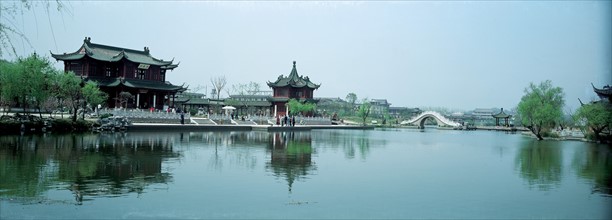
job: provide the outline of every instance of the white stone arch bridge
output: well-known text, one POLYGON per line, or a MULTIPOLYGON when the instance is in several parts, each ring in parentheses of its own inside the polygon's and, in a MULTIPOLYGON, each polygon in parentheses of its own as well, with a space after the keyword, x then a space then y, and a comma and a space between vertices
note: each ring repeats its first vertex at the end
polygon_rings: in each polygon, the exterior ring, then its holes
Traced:
POLYGON ((420 128, 424 128, 424 124, 427 118, 433 118, 438 123, 438 127, 439 126, 460 127, 462 125, 449 119, 445 117, 439 113, 434 111, 427 111, 423 112, 419 115, 409 120, 406 120, 400 123, 403 125, 408 125, 410 124, 418 126, 420 128))

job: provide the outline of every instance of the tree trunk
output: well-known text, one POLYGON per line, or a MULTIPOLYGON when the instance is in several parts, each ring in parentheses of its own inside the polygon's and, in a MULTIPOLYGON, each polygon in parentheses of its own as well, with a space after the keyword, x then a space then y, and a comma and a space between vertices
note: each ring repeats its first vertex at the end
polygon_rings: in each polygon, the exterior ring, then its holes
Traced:
POLYGON ((27 108, 26 110, 27 106, 26 103, 26 99, 24 96, 23 100, 23 104, 22 102, 23 108, 23 113, 26 114, 27 114, 27 108))
POLYGON ((539 141, 544 140, 542 136, 540 136, 542 135, 538 133, 537 135, 536 133, 536 136, 539 141))
POLYGON ((86 102, 83 102, 83 108, 82 115, 82 119, 85 120, 85 114, 86 106, 86 102))
POLYGON ((73 109, 73 114, 72 121, 75 122, 76 122, 78 115, 77 110, 78 112, 78 107, 74 108, 73 109))
POLYGON ((591 127, 592 130, 594 135, 595 140, 599 142, 603 142, 603 140, 601 136, 600 137, 600 133, 604 130, 606 126, 602 127, 598 129, 597 127, 591 127))
POLYGON ((531 132, 535 135, 538 140, 543 140, 543 137, 541 136, 539 127, 536 126, 532 126, 529 128, 531 132))

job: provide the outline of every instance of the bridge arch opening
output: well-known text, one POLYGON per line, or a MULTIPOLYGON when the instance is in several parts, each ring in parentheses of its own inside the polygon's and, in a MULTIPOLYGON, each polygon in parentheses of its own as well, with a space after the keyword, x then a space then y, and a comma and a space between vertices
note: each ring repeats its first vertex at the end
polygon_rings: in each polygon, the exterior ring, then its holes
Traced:
POLYGON ((440 123, 435 117, 431 116, 426 116, 420 121, 419 126, 420 129, 426 129, 424 128, 428 125, 433 125, 440 126, 440 123))
POLYGON ((444 123, 443 123, 435 117, 433 116, 425 116, 421 121, 419 124, 419 128, 421 129, 425 129, 428 125, 431 126, 441 127, 444 126, 444 123))

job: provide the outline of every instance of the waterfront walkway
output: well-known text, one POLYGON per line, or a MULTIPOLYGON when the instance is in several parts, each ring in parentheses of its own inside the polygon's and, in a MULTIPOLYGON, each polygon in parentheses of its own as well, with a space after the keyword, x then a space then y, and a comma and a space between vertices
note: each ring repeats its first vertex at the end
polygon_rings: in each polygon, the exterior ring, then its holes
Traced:
POLYGON ((309 131, 315 129, 346 129, 369 130, 374 129, 374 126, 339 125, 307 125, 285 126, 254 125, 214 125, 206 124, 208 125, 197 124, 174 124, 152 123, 133 123, 126 129, 129 131, 264 131, 273 132, 296 131, 309 131))

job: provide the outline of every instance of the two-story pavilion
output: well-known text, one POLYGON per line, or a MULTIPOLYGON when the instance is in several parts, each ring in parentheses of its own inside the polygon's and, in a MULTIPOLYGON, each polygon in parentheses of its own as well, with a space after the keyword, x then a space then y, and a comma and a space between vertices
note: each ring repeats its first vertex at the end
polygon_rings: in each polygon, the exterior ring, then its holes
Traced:
POLYGON ((65 71, 72 71, 77 75, 87 81, 91 80, 95 82, 99 85, 101 90, 108 94, 107 106, 112 108, 120 106, 120 92, 127 92, 131 93, 135 98, 128 103, 127 108, 149 108, 162 109, 164 105, 170 106, 174 105, 172 98, 175 94, 187 90, 182 86, 174 85, 166 81, 166 74, 168 70, 172 70, 178 66, 178 64, 173 64, 173 60, 167 61, 155 58, 151 55, 148 47, 144 47, 144 51, 116 47, 92 43, 90 37, 86 37, 82 45, 76 52, 59 54, 55 54, 51 53, 52 57, 59 61, 64 61, 64 67, 65 71))
POLYGON ((288 114, 287 103, 289 99, 293 98, 301 102, 307 102, 316 103, 316 101, 313 97, 313 91, 319 88, 321 84, 316 84, 310 81, 309 77, 299 76, 296 67, 296 61, 293 61, 293 68, 289 75, 285 77, 281 74, 274 83, 269 81, 266 84, 273 89, 273 95, 270 101, 272 105, 271 111, 274 112, 275 116, 283 116, 288 114))

